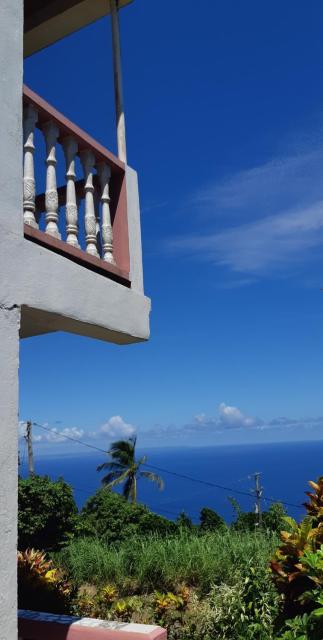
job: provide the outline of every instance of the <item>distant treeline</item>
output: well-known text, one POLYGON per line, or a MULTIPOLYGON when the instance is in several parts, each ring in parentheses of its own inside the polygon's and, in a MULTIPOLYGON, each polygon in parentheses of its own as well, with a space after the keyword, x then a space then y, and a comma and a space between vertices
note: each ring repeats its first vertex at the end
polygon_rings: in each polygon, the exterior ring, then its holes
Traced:
MULTIPOLYGON (((182 511, 175 522, 153 512, 145 505, 128 503, 125 498, 105 487, 101 488, 90 498, 79 513, 74 499, 72 487, 61 478, 55 481, 46 476, 34 476, 26 479, 19 479, 18 545, 20 549, 33 548, 49 550, 59 549, 73 538, 80 537, 94 537, 108 544, 112 544, 126 540, 133 536, 145 537, 154 534, 161 536, 175 535, 185 529, 202 534, 206 532, 229 528, 222 517, 213 510, 207 507, 202 508, 200 512, 200 524, 194 524, 188 515, 182 511)), ((254 531, 258 526, 258 519, 255 513, 242 511, 237 502, 231 499, 235 514, 235 518, 229 529, 254 531)), ((282 527, 285 510, 279 503, 274 503, 262 516, 262 527, 267 530, 278 532, 282 527)))

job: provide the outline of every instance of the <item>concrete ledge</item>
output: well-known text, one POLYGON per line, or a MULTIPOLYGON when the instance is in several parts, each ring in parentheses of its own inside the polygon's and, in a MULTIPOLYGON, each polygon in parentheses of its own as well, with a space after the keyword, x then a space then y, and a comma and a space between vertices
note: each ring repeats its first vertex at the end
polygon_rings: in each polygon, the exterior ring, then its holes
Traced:
POLYGON ((167 640, 167 632, 158 626, 116 622, 87 618, 81 618, 38 612, 18 610, 18 628, 19 640, 61 640, 167 640))

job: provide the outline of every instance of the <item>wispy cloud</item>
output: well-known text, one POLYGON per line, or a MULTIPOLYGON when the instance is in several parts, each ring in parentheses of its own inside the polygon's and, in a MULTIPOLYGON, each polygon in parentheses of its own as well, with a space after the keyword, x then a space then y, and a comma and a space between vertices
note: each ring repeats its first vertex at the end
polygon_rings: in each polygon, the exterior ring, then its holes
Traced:
POLYGON ((225 266, 236 272, 259 274, 268 270, 279 269, 297 261, 310 257, 310 251, 323 244, 323 199, 307 208, 296 210, 283 211, 255 222, 227 229, 218 233, 180 238, 172 242, 172 247, 187 251, 222 266, 225 266))
POLYGON ((249 168, 228 177, 222 181, 207 185, 197 191, 191 198, 192 202, 214 214, 225 215, 236 213, 258 216, 271 213, 275 210, 289 208, 296 205, 312 202, 323 197, 323 187, 321 181, 321 170, 323 159, 323 151, 321 147, 317 149, 284 157, 275 158, 265 164, 249 168))
MULTIPOLYGON (((318 255, 315 250, 323 244, 323 182, 322 178, 323 156, 323 148, 284 158, 275 159, 268 163, 238 173, 221 182, 209 185, 192 195, 190 203, 200 228, 200 213, 206 212, 210 215, 201 232, 199 228, 179 237, 170 239, 166 245, 173 251, 182 252, 191 257, 206 260, 233 272, 253 277, 277 271, 281 273, 318 255)), ((254 280, 247 277, 236 280, 236 286, 245 286, 254 280)))

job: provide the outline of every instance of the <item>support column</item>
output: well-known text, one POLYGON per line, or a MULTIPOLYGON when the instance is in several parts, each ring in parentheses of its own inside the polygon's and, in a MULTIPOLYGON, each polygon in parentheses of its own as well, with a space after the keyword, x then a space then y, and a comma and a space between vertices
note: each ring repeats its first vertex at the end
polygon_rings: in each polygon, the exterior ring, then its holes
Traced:
POLYGON ((20 310, 14 307, 6 309, 0 306, 0 368, 1 372, 0 381, 0 529, 1 533, 0 560, 0 640, 14 640, 17 636, 17 509, 17 474, 18 452, 18 387, 20 310))
POLYGON ((125 121, 123 97, 122 76, 121 58, 120 35, 118 13, 117 4, 117 0, 110 0, 112 34, 113 60, 114 84, 117 133, 118 155, 119 159, 125 163, 127 162, 126 143, 125 121))

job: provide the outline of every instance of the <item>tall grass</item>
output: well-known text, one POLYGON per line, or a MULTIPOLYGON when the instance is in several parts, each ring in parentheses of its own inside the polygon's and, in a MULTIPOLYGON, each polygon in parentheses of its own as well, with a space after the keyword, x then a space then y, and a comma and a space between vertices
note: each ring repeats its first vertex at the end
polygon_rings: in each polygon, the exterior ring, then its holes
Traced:
POLYGON ((76 584, 89 583, 99 585, 114 582, 123 593, 148 593, 154 590, 173 590, 182 583, 197 587, 201 593, 207 593, 212 585, 222 583, 233 584, 238 571, 244 573, 248 566, 261 568, 266 566, 277 544, 276 536, 259 533, 224 531, 201 536, 183 532, 181 535, 165 538, 152 537, 147 539, 132 538, 117 547, 109 547, 98 540, 90 538, 76 540, 56 555, 56 561, 67 570, 76 584))

